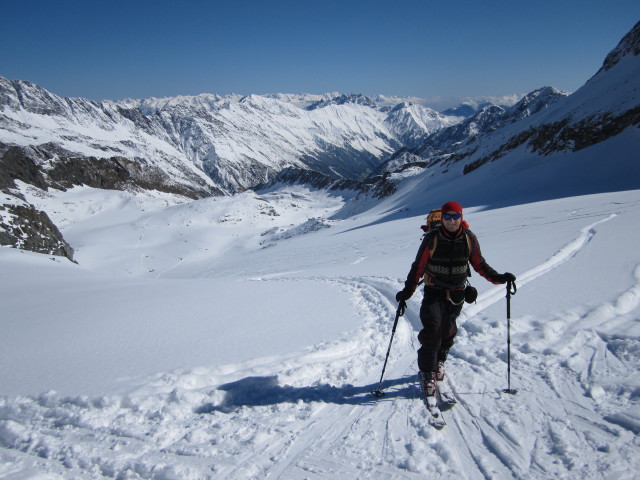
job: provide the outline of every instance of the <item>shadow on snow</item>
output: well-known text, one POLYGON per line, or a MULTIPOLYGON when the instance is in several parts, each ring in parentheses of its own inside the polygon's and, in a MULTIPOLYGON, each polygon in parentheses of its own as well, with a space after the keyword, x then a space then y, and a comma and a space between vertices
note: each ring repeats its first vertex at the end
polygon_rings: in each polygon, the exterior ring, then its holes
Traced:
POLYGON ((267 406, 284 403, 313 402, 331 403, 345 405, 372 405, 380 401, 386 401, 400 398, 409 399, 421 398, 421 392, 415 374, 396 379, 383 381, 380 389, 384 391, 384 396, 380 398, 375 397, 371 392, 379 388, 378 383, 364 386, 343 385, 338 387, 327 384, 304 387, 295 387, 288 385, 280 386, 277 376, 249 377, 233 382, 222 385, 217 388, 226 392, 223 402, 219 405, 205 404, 197 408, 195 412, 201 414, 211 413, 215 411, 229 413, 241 407, 267 406))

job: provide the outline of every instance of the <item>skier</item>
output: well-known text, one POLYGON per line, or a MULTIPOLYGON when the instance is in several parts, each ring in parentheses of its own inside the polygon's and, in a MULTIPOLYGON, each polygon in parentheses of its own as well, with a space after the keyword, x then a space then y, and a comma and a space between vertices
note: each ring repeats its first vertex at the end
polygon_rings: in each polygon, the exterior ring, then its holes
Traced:
POLYGON ((437 380, 444 380, 444 364, 457 332, 456 320, 460 313, 465 300, 472 304, 478 292, 467 284, 467 279, 470 275, 469 262, 480 275, 494 284, 503 284, 509 281, 515 281, 516 277, 510 273, 499 274, 487 264, 481 253, 477 238, 469 229, 463 218, 463 210, 459 203, 450 201, 442 206, 442 225, 437 229, 429 231, 424 237, 406 280, 404 289, 396 294, 397 302, 409 300, 424 275, 424 297, 420 311, 420 317, 423 327, 418 336, 421 346, 418 351, 418 364, 422 386, 427 397, 435 396, 437 388, 437 380))

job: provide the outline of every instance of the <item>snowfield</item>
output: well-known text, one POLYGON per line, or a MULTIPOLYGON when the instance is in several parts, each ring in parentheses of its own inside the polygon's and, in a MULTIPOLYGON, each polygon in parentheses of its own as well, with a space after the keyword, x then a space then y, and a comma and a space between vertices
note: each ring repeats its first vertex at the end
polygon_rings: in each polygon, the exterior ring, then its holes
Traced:
POLYGON ((448 363, 447 377, 459 404, 443 413, 447 426, 439 432, 428 425, 417 381, 416 353, 421 293, 415 293, 398 325, 382 385, 387 394, 378 400, 369 393, 377 387, 397 305, 395 299, 419 246, 425 214, 404 219, 386 216, 399 206, 392 202, 341 220, 332 219, 347 198, 296 187, 193 201, 163 194, 135 194, 78 187, 66 192, 41 192, 22 184, 27 199, 50 214, 76 252, 77 265, 65 259, 0 248, 0 479, 58 479, 502 479, 633 479, 640 468, 640 257, 636 238, 640 229, 640 189, 520 203, 517 197, 496 209, 465 203, 465 217, 478 237, 487 262, 499 271, 511 271, 518 276, 518 293, 511 298, 512 382, 516 396, 500 392, 507 386, 507 362, 505 286, 493 286, 474 273, 470 280, 480 293, 476 304, 466 305, 459 320, 459 333, 448 363))
POLYGON ((4 142, 28 145, 53 139, 73 151, 100 148, 153 159, 177 181, 191 182, 194 169, 207 163, 224 189, 244 194, 195 201, 156 192, 117 192, 82 187, 46 192, 17 181, 25 200, 48 214, 74 249, 76 261, 8 248, 0 248, 0 480, 406 479, 631 480, 640 472, 640 165, 638 161, 638 29, 637 25, 604 62, 607 66, 573 94, 528 118, 492 132, 445 161, 391 175, 398 189, 386 199, 279 185, 260 192, 244 191, 243 185, 255 185, 266 167, 297 163, 305 151, 323 168, 351 171, 353 160, 370 161, 370 155, 394 151, 396 141, 417 143, 424 133, 458 121, 409 104, 388 114, 353 103, 303 111, 295 105, 313 100, 303 96, 224 98, 206 95, 149 101, 139 107, 148 112, 165 105, 162 122, 139 129, 128 116, 112 116, 118 106, 55 97, 31 83, 1 81, 17 112, 5 110, 4 142), (511 298, 511 357, 507 348, 506 287, 491 285, 475 273, 470 280, 480 293, 475 303, 464 307, 444 379, 459 402, 442 413, 447 425, 440 431, 429 425, 417 380, 416 351, 421 291, 412 296, 396 330, 384 379, 379 381, 397 307, 395 299, 419 247, 426 213, 451 199, 459 202, 490 266, 517 275, 518 292, 511 298), (523 142, 526 125, 542 129, 546 150, 523 142), (187 168, 172 162, 185 147, 193 154, 187 168), (514 395, 505 394, 509 358, 514 395), (464 163, 482 160, 482 167, 464 173, 464 163), (557 130, 571 120, 577 131, 557 130), (345 161, 341 150, 361 153, 345 161), (379 399, 370 393, 380 387, 387 393, 379 399), (30 104, 51 107, 33 113, 30 104))

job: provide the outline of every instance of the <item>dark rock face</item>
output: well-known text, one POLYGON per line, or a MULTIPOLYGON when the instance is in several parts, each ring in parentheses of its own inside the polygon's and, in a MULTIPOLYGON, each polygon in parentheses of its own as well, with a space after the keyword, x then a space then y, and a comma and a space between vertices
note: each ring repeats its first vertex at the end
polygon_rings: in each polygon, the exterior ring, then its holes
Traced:
POLYGON ((1 221, 4 216, 0 217, 0 244, 44 254, 63 256, 73 261, 73 248, 69 246, 58 229, 53 223, 45 212, 38 210, 31 205, 0 205, 0 210, 6 211, 13 221, 9 222, 1 221))
POLYGON ((28 204, 22 196, 12 191, 16 187, 15 180, 19 180, 45 190, 47 186, 41 171, 36 162, 27 156, 20 148, 15 147, 8 149, 0 159, 0 189, 3 193, 4 201, 0 206, 0 245, 23 249, 39 253, 63 256, 73 261, 73 249, 64 239, 61 233, 45 212, 38 210, 32 205, 28 204))
POLYGON ((19 180, 37 187, 46 190, 47 186, 44 178, 37 164, 23 152, 23 150, 17 147, 11 147, 0 159, 0 189, 15 188, 14 180, 19 180))
POLYGON ((204 188, 198 189, 197 185, 192 188, 172 182, 168 175, 157 167, 141 165, 140 163, 131 161, 123 157, 99 158, 92 157, 86 158, 61 158, 47 173, 48 185, 57 189, 65 190, 76 185, 84 185, 101 189, 124 190, 128 188, 136 187, 146 190, 154 190, 181 195, 194 199, 200 198, 222 192, 212 192, 204 188))

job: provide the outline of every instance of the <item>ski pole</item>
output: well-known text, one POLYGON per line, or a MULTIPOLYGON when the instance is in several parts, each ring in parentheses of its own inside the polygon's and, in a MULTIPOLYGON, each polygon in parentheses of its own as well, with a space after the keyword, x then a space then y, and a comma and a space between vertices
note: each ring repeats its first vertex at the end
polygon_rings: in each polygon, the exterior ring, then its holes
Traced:
POLYGON ((401 300, 396 313, 395 320, 393 325, 391 337, 385 359, 379 383, 378 388, 371 392, 374 396, 379 397, 385 395, 381 388, 382 382, 386 367, 393 339, 395 333, 399 318, 403 315, 406 309, 406 302, 403 300, 401 300))
POLYGON ((511 354, 510 324, 510 318, 511 314, 510 309, 510 304, 511 296, 516 294, 517 290, 515 281, 508 281, 506 289, 507 309, 507 342, 508 364, 507 370, 508 376, 508 388, 501 390, 505 393, 516 394, 517 390, 511 388, 511 382, 510 378, 511 370, 511 364, 510 360, 511 354))

